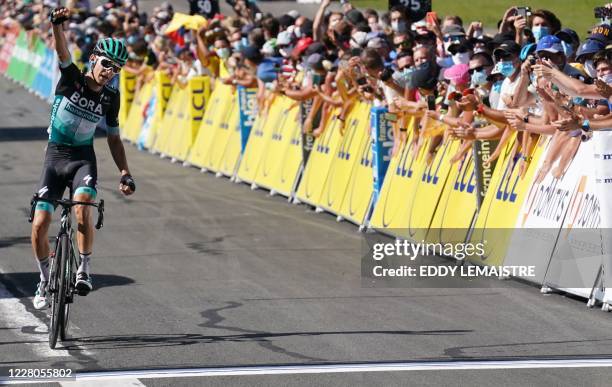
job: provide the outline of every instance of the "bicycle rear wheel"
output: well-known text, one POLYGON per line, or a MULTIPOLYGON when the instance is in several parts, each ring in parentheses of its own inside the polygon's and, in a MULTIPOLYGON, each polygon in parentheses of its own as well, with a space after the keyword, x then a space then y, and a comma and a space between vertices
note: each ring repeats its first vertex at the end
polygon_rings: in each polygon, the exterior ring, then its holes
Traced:
POLYGON ((54 282, 52 302, 52 307, 51 326, 49 332, 49 344, 51 349, 54 349, 56 345, 58 336, 62 328, 64 315, 65 315, 67 282, 66 277, 66 265, 69 258, 68 241, 68 235, 61 235, 58 242, 58 247, 54 259, 54 266, 55 266, 53 282, 54 282))

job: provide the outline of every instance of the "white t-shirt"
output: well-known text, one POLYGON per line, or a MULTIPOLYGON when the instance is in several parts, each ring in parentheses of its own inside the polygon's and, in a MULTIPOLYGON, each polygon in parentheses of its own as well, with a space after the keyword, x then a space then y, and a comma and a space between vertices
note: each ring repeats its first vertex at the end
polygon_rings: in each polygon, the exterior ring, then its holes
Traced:
MULTIPOLYGON (((515 92, 516 87, 518 84, 521 76, 517 76, 514 81, 510 81, 510 77, 505 78, 502 83, 500 94, 496 109, 501 110, 507 109, 508 107, 504 101, 504 96, 508 96, 512 98, 515 92)), ((515 71, 519 71, 518 69, 515 71)))

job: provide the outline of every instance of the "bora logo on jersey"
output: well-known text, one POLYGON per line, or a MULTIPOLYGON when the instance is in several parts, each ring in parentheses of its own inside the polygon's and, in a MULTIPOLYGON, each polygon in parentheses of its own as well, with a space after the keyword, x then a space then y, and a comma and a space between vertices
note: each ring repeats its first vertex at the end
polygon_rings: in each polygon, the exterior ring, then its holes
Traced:
POLYGON ((85 97, 82 97, 78 91, 76 91, 69 97, 70 101, 82 108, 89 110, 91 112, 101 115, 103 114, 102 108, 101 104, 95 102, 85 97))

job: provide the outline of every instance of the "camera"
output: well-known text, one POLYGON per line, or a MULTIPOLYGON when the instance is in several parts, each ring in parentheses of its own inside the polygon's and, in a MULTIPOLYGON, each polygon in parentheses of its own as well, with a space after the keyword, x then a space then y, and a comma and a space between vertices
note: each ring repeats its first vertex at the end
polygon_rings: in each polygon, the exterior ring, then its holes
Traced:
POLYGON ((367 83, 367 79, 364 77, 362 77, 356 80, 357 84, 361 86, 366 84, 367 83))
POLYGON ((374 91, 374 89, 370 86, 368 85, 363 88, 363 91, 367 93, 373 93, 374 91))
POLYGON ((612 17, 612 9, 611 9, 604 7, 595 7, 594 10, 594 17, 597 18, 601 19, 610 18, 612 17))
POLYGON ((529 64, 532 66, 536 65, 537 61, 536 60, 533 56, 531 56, 527 59, 529 60, 529 64))
POLYGON ((517 16, 521 16, 525 18, 527 18, 531 16, 532 15, 531 8, 529 7, 517 7, 517 16))

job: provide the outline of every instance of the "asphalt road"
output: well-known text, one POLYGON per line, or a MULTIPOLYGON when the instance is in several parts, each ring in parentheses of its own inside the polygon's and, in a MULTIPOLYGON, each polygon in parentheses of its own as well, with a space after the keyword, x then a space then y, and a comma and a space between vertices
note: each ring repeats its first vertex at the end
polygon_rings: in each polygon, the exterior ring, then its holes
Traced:
MULTIPOLYGON (((559 295, 542 296, 536 288, 519 283, 497 289, 362 289, 360 277, 361 236, 352 224, 337 223, 334 217, 288 203, 284 199, 189 168, 185 168, 126 145, 129 161, 139 189, 133 197, 123 198, 117 190, 119 177, 103 138, 96 139, 101 197, 107 202, 105 227, 97 233, 92 266, 95 291, 76 300, 72 316, 71 339, 54 352, 47 347, 47 312, 34 310, 31 303, 38 275, 29 244, 28 202, 40 175, 50 106, 0 77, 0 319, 0 376, 6 376, 10 368, 70 368, 78 372, 93 372, 251 366, 262 366, 264 375, 228 376, 203 376, 180 378, 126 376, 115 385, 207 385, 416 385, 572 385, 608 386, 612 373, 609 367, 554 368, 542 362, 544 368, 468 370, 421 370, 380 372, 380 362, 400 362, 427 367, 432 362, 483 361, 568 360, 612 357, 611 315, 585 308, 584 302, 559 295), (304 366, 325 364, 335 367, 342 362, 371 368, 357 372, 278 375, 279 365, 304 366)), ((99 385, 109 386, 112 381, 104 379, 99 385)))

